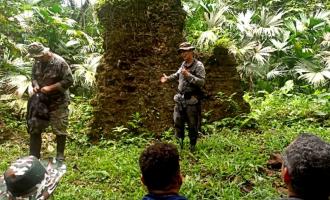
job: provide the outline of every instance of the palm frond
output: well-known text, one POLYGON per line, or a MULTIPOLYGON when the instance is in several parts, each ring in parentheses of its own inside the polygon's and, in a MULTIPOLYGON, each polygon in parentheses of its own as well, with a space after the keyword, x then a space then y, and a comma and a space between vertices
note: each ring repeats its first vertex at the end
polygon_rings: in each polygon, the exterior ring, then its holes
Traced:
POLYGON ((30 10, 25 10, 25 11, 15 16, 14 15, 14 19, 16 19, 17 20, 19 25, 27 32, 31 32, 32 31, 31 27, 32 28, 29 24, 29 23, 32 19, 34 14, 34 12, 30 10))
POLYGON ((5 95, 1 95, 0 97, 0 101, 4 101, 8 102, 8 105, 12 108, 18 113, 23 114, 26 112, 27 102, 27 100, 18 97, 14 94, 7 94, 5 95))
POLYGON ((330 70, 329 68, 320 66, 320 63, 315 63, 311 61, 306 60, 302 60, 297 63, 297 64, 294 68, 294 69, 299 75, 299 79, 301 79, 305 80, 311 84, 315 86, 320 86, 326 83, 330 78, 330 70))
POLYGON ((275 51, 275 49, 269 46, 265 47, 264 48, 260 42, 255 48, 255 52, 253 56, 253 59, 262 64, 264 64, 265 63, 267 58, 270 57, 271 53, 275 51))
POLYGON ((246 13, 241 12, 240 14, 239 12, 237 19, 236 17, 237 22, 236 26, 238 30, 239 30, 244 34, 249 37, 253 37, 253 29, 255 28, 255 24, 252 24, 252 18, 254 14, 254 11, 248 10, 247 9, 246 13))
POLYGON ((263 7, 261 11, 260 18, 260 22, 261 23, 257 24, 257 28, 254 31, 254 33, 258 36, 268 37, 272 37, 278 35, 283 31, 282 27, 283 23, 282 16, 286 13, 284 12, 278 12, 274 15, 272 15, 272 14, 267 8, 263 7))
POLYGON ((233 44, 229 47, 229 52, 233 54, 235 56, 241 58, 246 57, 250 57, 248 56, 253 55, 254 50, 258 44, 256 41, 251 41, 249 42, 243 42, 239 44, 240 46, 233 44))
POLYGON ((323 41, 321 42, 321 46, 326 47, 330 47, 330 32, 326 33, 323 35, 323 41))
POLYGON ((197 41, 197 46, 201 48, 205 48, 207 49, 217 41, 218 37, 212 30, 210 30, 202 32, 200 36, 197 41))
POLYGON ((208 29, 219 28, 221 28, 226 21, 227 21, 225 15, 225 14, 229 8, 229 6, 227 6, 219 1, 214 9, 206 12, 204 12, 204 19, 205 19, 208 26, 208 29))
POLYGON ((290 46, 286 46, 290 43, 288 41, 284 41, 282 42, 274 39, 270 39, 270 40, 276 49, 277 51, 281 51, 286 52, 289 48, 290 50, 290 46))
MULTIPOLYGON (((288 71, 287 69, 286 71, 287 66, 282 64, 283 63, 279 63, 275 64, 275 66, 272 70, 268 72, 266 76, 268 80, 278 77, 281 77, 286 75, 288 71)), ((273 65, 274 67, 274 64, 273 65)))
POLYGON ((7 81, 7 85, 9 90, 10 91, 14 89, 15 91, 15 96, 16 94, 18 98, 21 98, 25 92, 31 84, 31 82, 29 78, 23 75, 11 75, 7 77, 8 83, 7 81))
POLYGON ((328 21, 330 18, 329 19, 330 14, 330 10, 319 10, 315 12, 312 16, 313 18, 318 19, 325 21, 328 21))
POLYGON ((315 86, 320 86, 324 84, 327 80, 328 79, 330 79, 330 71, 323 71, 319 72, 307 72, 300 76, 299 78, 307 81, 315 86))
POLYGON ((328 69, 330 69, 330 51, 321 51, 320 54, 319 54, 315 56, 322 58, 320 59, 324 62, 328 69))
POLYGON ((86 59, 85 63, 81 64, 76 64, 72 66, 75 68, 74 76, 75 82, 79 82, 84 87, 93 87, 95 84, 95 79, 96 71, 102 57, 101 55, 97 54, 92 54, 86 59))

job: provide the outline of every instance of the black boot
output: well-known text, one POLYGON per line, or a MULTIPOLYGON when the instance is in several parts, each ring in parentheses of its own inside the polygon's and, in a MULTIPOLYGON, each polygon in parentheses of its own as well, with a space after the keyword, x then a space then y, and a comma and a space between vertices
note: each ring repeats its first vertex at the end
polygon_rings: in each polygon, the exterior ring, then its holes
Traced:
POLYGON ((196 150, 196 146, 197 140, 198 139, 192 138, 190 140, 190 151, 193 152, 196 150))
POLYGON ((30 155, 32 155, 38 158, 39 160, 40 156, 41 146, 42 142, 41 138, 41 134, 30 134, 30 142, 29 147, 30 155))
POLYGON ((57 146, 57 152, 56 159, 59 161, 64 161, 64 155, 65 145, 66 139, 66 135, 58 135, 56 136, 57 146))

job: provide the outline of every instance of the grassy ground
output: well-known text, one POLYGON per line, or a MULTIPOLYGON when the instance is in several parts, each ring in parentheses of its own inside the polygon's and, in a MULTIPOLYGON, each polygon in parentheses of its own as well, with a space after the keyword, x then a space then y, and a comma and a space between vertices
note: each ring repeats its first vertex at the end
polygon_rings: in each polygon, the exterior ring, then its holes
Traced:
MULTIPOLYGON (((197 150, 193 155, 186 149, 181 151, 181 162, 184 181, 181 192, 190 199, 273 199, 281 195, 281 191, 284 186, 281 182, 279 171, 272 171, 267 168, 267 161, 272 153, 281 151, 300 131, 308 131, 313 132, 329 141, 329 130, 311 125, 302 126, 300 125, 278 129, 266 130, 262 133, 246 132, 236 132, 225 128, 216 134, 203 137, 198 143, 197 150)), ((68 170, 55 193, 54 199, 140 199, 145 192, 141 184, 138 162, 138 157, 144 146, 136 144, 125 144, 121 142, 117 144, 104 144, 96 146, 82 146, 69 141, 67 152, 67 162, 68 170)), ((10 161, 22 155, 26 155, 27 149, 27 142, 17 144, 9 141, 2 144, 0 149, 1 161, 1 170, 4 171, 10 161)))
MULTIPOLYGON (((237 199, 275 199, 281 196, 285 196, 285 187, 280 178, 280 172, 269 168, 267 163, 272 153, 281 153, 286 146, 301 132, 311 132, 330 142, 329 127, 329 101, 322 101, 328 99, 329 95, 323 96, 317 95, 308 99, 303 95, 293 95, 285 97, 281 94, 273 94, 259 98, 253 98, 251 114, 246 118, 227 119, 206 126, 206 134, 199 140, 195 154, 188 152, 188 141, 185 141, 186 148, 180 152, 182 172, 184 176, 184 182, 181 189, 181 193, 190 199, 222 199, 226 200, 237 199)), ((73 127, 82 127, 83 120, 71 118, 71 132, 66 151, 68 170, 55 192, 54 199, 62 200, 73 199, 115 199, 141 199, 145 192, 140 180, 138 161, 139 155, 145 146, 152 142, 152 138, 134 138, 118 141, 102 140, 98 145, 90 145, 84 138, 83 133, 77 133, 84 128, 72 128, 73 127)), ((0 170, 4 171, 12 160, 28 153, 28 136, 24 131, 14 133, 1 142, 0 151, 0 170)), ((43 157, 55 155, 51 136, 44 135, 43 157)), ((14 126, 18 127, 23 126, 24 122, 18 122, 14 126)), ((167 137, 166 141, 172 142, 171 137, 167 137)))

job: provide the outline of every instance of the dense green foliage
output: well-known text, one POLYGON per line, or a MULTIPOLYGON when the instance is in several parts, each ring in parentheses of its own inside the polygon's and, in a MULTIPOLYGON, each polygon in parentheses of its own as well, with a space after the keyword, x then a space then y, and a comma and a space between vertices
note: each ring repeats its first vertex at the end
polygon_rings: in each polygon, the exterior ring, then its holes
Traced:
MULTIPOLYGON (((198 144, 196 154, 191 154, 188 150, 188 141, 186 141, 186 148, 180 153, 181 157, 182 172, 184 176, 184 182, 181 192, 191 199, 260 199, 275 198, 284 194, 279 170, 273 170, 267 167, 267 162, 271 154, 281 152, 300 132, 312 132, 329 141, 330 112, 330 92, 315 90, 311 96, 296 91, 302 88, 293 85, 290 80, 282 89, 271 93, 261 92, 257 98, 246 94, 246 98, 252 109, 249 115, 225 119, 203 126, 207 131, 198 144)), ((75 98, 72 105, 75 108, 70 120, 70 140, 68 144, 67 156, 68 171, 55 193, 55 199, 140 199, 145 192, 140 181, 138 158, 145 145, 151 143, 154 139, 150 137, 125 137, 119 141, 101 140, 98 144, 92 145, 85 139, 83 133, 86 129, 86 122, 90 118, 89 111, 91 107, 85 99, 75 98)), ((3 140, 0 149, 1 160, 0 167, 2 172, 13 159, 26 154, 28 146, 27 135, 17 121, 9 118, 5 122, 7 126, 16 132, 11 135, 12 140, 3 140), (10 151, 10 156, 6 153, 10 151)), ((47 133, 44 137, 44 157, 55 154, 47 133)), ((165 133, 161 140, 175 142, 165 133)))
MULTIPOLYGON (((272 199, 285 194, 279 171, 268 168, 267 162, 271 154, 280 152, 301 132, 312 132, 330 142, 330 95, 329 91, 330 67, 330 3, 325 1, 247 0, 249 1, 184 0, 184 7, 188 14, 186 25, 186 38, 198 46, 199 50, 210 53, 215 45, 227 48, 236 58, 241 76, 250 86, 251 92, 245 94, 245 100, 251 105, 251 113, 224 119, 210 123, 205 120, 203 127, 204 134, 198 144, 196 154, 191 154, 186 148, 180 152, 184 182, 181 192, 190 199, 272 199)), ((102 54, 100 31, 92 5, 77 6, 73 4, 64 6, 61 0, 0 0, 0 144, 0 171, 4 171, 13 160, 28 153, 28 136, 25 123, 24 114, 32 62, 26 55, 26 46, 33 41, 39 41, 50 47, 53 51, 65 57, 74 69, 75 83, 73 90, 69 130, 70 134, 67 149, 67 160, 68 170, 55 193, 55 199, 140 199, 145 192, 140 181, 138 158, 143 148, 154 141, 155 137, 141 127, 142 119, 140 113, 134 113, 132 120, 112 130, 122 138, 116 141, 104 139, 95 144, 90 142, 86 134, 89 129, 88 123, 92 117, 91 97, 93 96, 96 69, 102 54)), ((54 136, 49 129, 43 136, 43 157, 54 156, 54 136)), ((173 130, 169 130, 160 136, 160 140, 173 142, 173 130)))
POLYGON ((47 46, 54 52, 64 57, 71 66, 74 72, 75 84, 73 91, 78 95, 91 96, 93 93, 93 87, 95 83, 95 77, 96 69, 101 57, 100 53, 102 52, 100 31, 97 25, 98 23, 92 5, 88 5, 88 9, 83 7, 81 8, 65 6, 59 1, 1 1, 0 8, 0 76, 1 100, 8 101, 16 108, 18 113, 25 107, 26 101, 27 91, 31 84, 30 82, 31 68, 33 59, 28 58, 26 49, 28 44, 37 41, 42 43, 47 46))
POLYGON ((250 85, 250 90, 254 87, 264 89, 268 87, 281 86, 286 80, 293 79, 300 84, 311 84, 317 87, 328 87, 330 76, 329 52, 330 46, 329 40, 330 24, 330 4, 322 1, 247 1, 232 1, 203 0, 199 1, 185 1, 185 8, 189 15, 187 22, 186 30, 188 39, 194 43, 202 50, 207 51, 211 51, 214 46, 221 46, 229 49, 229 52, 235 56, 238 63, 238 70, 242 78, 250 85), (267 84, 265 80, 271 80, 267 84))

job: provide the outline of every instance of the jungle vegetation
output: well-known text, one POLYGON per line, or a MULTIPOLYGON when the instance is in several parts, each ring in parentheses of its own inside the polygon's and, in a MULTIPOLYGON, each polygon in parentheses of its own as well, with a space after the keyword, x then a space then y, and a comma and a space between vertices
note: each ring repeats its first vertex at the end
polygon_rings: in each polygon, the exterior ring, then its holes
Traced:
MULTIPOLYGON (((206 112, 203 126, 203 132, 194 155, 185 149, 180 152, 184 183, 180 192, 191 199, 272 199, 286 195, 285 185, 281 182, 279 169, 269 165, 272 156, 279 154, 300 132, 311 132, 330 142, 330 119, 330 2, 318 0, 230 0, 182 0, 183 9, 187 12, 186 24, 184 32, 186 39, 195 45, 201 53, 211 54, 214 47, 220 46, 226 48, 235 58, 238 64, 237 70, 246 89, 244 97, 251 107, 251 112, 230 118, 226 118, 213 122, 208 122, 206 112)), ((113 129, 114 133, 122 135, 119 140, 103 138, 93 144, 86 134, 89 130, 88 124, 92 117, 92 103, 95 92, 95 73, 103 53, 102 42, 102 30, 96 14, 104 0, 98 2, 66 0, 0 0, 0 159, 0 168, 3 172, 13 160, 28 153, 28 135, 26 131, 25 116, 28 93, 31 89, 30 80, 32 60, 26 56, 26 48, 29 43, 36 41, 41 42, 66 59, 74 71, 75 85, 71 88, 72 96, 67 159, 68 171, 62 180, 54 195, 55 199, 141 199, 145 191, 141 184, 138 163, 139 154, 145 146, 155 140, 154 136, 145 133, 139 127, 142 121, 139 113, 134 114, 129 122, 113 129)), ((43 137, 43 148, 44 156, 54 154, 53 136, 50 129, 43 137)), ((161 134, 161 140, 173 141, 173 130, 171 129, 161 134)))

